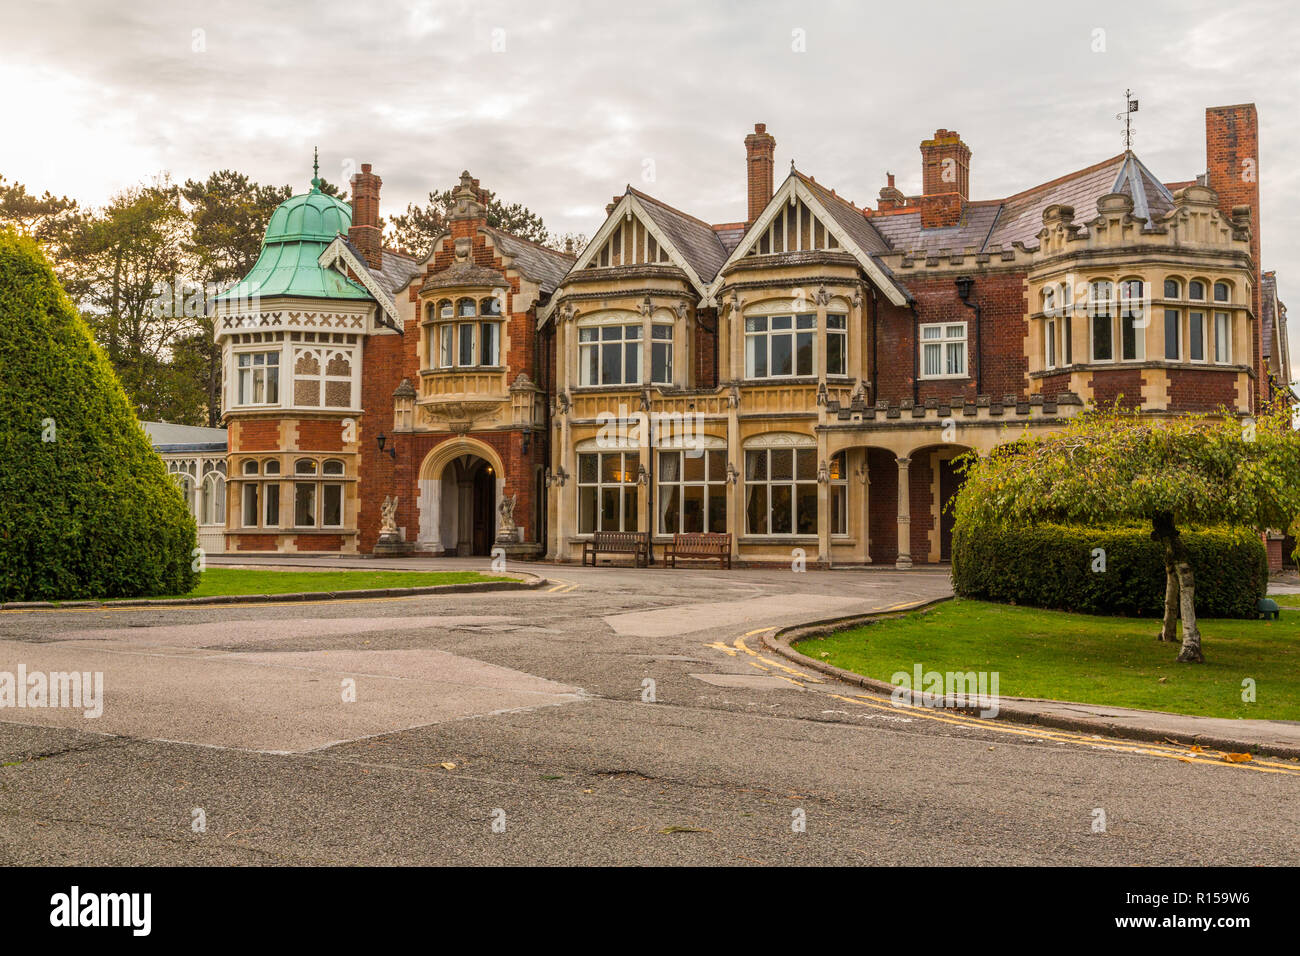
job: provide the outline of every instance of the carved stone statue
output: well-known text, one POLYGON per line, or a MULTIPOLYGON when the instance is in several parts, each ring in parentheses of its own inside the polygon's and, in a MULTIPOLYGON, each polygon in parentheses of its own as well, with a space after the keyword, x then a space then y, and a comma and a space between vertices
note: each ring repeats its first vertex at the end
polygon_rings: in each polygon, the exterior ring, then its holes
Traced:
POLYGON ((397 535, 396 514, 399 498, 395 496, 386 496, 381 508, 381 514, 380 531, 381 535, 397 535))
POLYGON ((513 541, 516 536, 516 526, 513 516, 517 495, 507 496, 503 495, 498 507, 499 517, 499 524, 497 536, 498 540, 507 541, 513 541))

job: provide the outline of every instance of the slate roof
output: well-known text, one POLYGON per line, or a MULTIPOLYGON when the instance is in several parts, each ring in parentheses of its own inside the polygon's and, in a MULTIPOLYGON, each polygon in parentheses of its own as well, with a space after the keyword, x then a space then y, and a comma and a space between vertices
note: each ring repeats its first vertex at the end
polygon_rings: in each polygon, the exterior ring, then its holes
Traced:
POLYGON ((629 186, 627 191, 636 196, 648 215, 692 268, 703 283, 711 282, 727 258, 728 252, 722 240, 712 226, 629 186))
POLYGON ((891 252, 890 245, 860 208, 834 194, 800 172, 794 170, 793 175, 797 176, 809 189, 823 206, 827 212, 853 239, 856 244, 865 252, 872 255, 891 252))
POLYGON ((998 219, 1002 208, 999 202, 975 202, 966 204, 959 225, 950 227, 922 229, 920 211, 883 214, 873 214, 870 221, 895 251, 937 253, 941 248, 957 254, 972 247, 985 252, 991 232, 998 219))
POLYGON ((156 450, 170 452, 224 452, 227 447, 227 429, 180 425, 162 422, 141 422, 151 444, 156 450))
POLYGON ((491 235, 496 246, 512 259, 512 266, 532 281, 537 282, 543 293, 553 293, 576 260, 574 255, 554 250, 493 227, 485 226, 485 230, 491 235))

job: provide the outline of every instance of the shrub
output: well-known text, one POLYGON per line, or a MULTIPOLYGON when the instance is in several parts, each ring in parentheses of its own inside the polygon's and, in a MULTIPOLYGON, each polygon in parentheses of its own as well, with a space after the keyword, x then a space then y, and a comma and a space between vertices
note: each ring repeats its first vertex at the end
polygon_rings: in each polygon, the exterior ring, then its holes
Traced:
POLYGON ((191 567, 196 541, 195 523, 162 461, 154 451, 108 361, 61 287, 36 243, 0 229, 0 600, 41 600, 187 593, 199 579, 191 567))
MULTIPOLYGON (((959 525, 954 530, 952 545, 952 575, 955 592, 964 597, 1095 614, 1162 617, 1165 593, 1165 571, 1162 545, 1150 539, 1150 529, 1133 527, 1098 529, 1044 524, 993 531, 959 525), (1105 549, 1105 572, 1092 571, 1095 548, 1105 549)), ((1248 529, 1218 528, 1183 532, 1194 573, 1198 617, 1255 618, 1257 603, 1266 593, 1268 574, 1266 551, 1258 533, 1248 529)))

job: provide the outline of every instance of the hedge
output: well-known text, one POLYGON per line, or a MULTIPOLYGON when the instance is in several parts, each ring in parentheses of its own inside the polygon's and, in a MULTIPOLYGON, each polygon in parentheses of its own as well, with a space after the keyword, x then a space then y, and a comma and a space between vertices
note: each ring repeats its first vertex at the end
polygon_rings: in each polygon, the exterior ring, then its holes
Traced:
POLYGON ((160 457, 153 450, 111 366, 62 288, 37 244, 9 230, 0 230, 0 601, 182 594, 193 589, 199 576, 191 567, 197 542, 195 522, 160 457))
MULTIPOLYGON (((952 542, 952 576, 955 593, 965 597, 1094 614, 1162 617, 1165 592, 1165 571, 1162 547, 1150 539, 1150 529, 1136 527, 1099 529, 1044 524, 997 530, 956 527, 952 542), (1093 571, 1094 552, 1098 547, 1105 551, 1105 571, 1093 571)), ((1219 528, 1183 531, 1195 578, 1195 599, 1198 616, 1254 619, 1258 600, 1265 596, 1268 578, 1267 555, 1259 534, 1248 529, 1219 528)))

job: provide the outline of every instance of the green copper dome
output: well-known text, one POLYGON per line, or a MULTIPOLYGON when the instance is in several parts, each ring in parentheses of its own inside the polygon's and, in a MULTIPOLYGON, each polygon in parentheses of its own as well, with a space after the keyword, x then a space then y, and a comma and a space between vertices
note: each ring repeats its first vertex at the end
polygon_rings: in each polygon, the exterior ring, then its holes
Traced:
POLYGON ((365 288, 333 269, 322 268, 317 261, 325 249, 339 234, 346 236, 351 225, 352 213, 350 205, 319 191, 319 178, 313 177, 311 191, 291 197, 277 207, 270 219, 258 259, 250 271, 238 284, 215 297, 216 301, 284 296, 357 300, 367 300, 373 298, 365 288))

